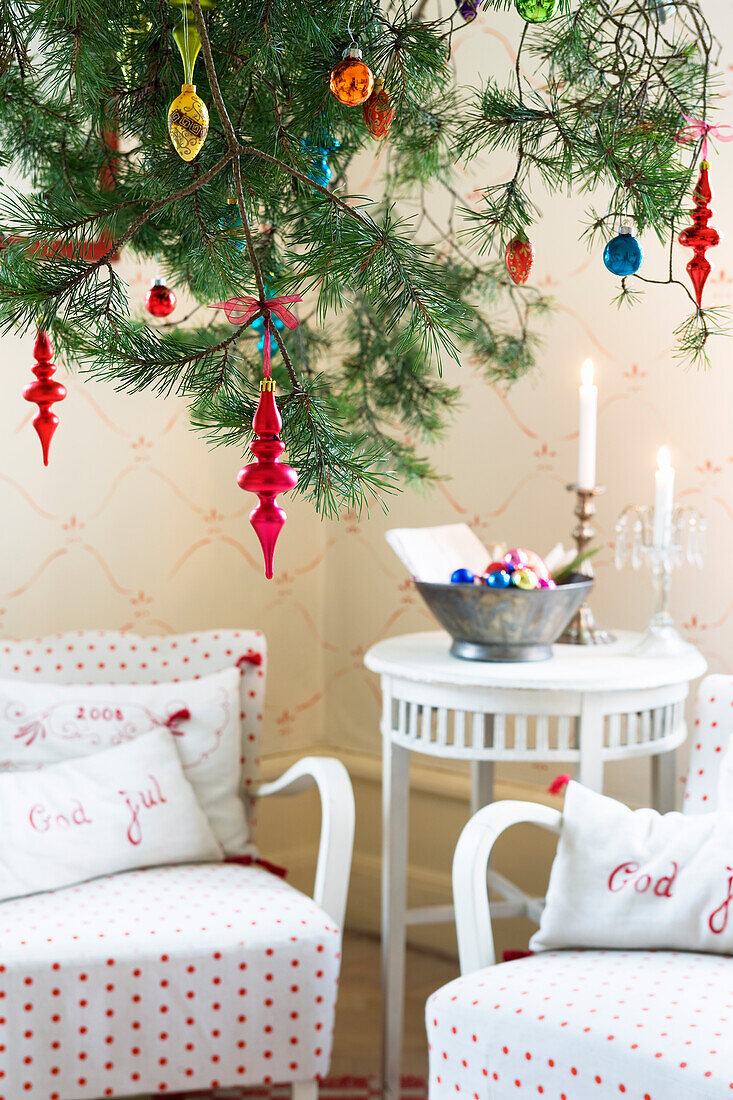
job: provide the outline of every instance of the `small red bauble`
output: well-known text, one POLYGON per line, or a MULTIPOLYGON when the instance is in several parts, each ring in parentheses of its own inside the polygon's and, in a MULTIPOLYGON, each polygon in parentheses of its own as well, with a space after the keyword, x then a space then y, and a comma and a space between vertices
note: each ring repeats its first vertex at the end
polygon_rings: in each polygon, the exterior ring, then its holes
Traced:
POLYGON ((53 347, 46 332, 39 329, 34 345, 33 353, 37 364, 32 369, 37 379, 25 387, 23 393, 25 399, 38 405, 39 410, 32 422, 41 442, 44 466, 48 466, 50 443, 59 422, 58 417, 50 410, 53 404, 64 399, 67 392, 63 385, 52 378, 56 368, 53 362, 53 347))
POLYGON ((376 79, 372 94, 363 106, 363 113, 366 126, 372 136, 377 139, 383 139, 387 134, 393 121, 395 114, 390 98, 384 87, 383 79, 376 79))
POLYGON ((257 461, 243 467, 236 480, 242 489, 256 493, 260 503, 251 513, 249 518, 262 547, 265 564, 265 574, 268 579, 273 578, 273 561, 275 546, 287 518, 285 511, 276 503, 277 494, 291 490, 296 486, 298 479, 296 471, 285 463, 277 460, 286 448, 279 436, 282 427, 282 421, 275 398, 273 379, 265 378, 262 382, 259 402, 253 421, 253 429, 258 438, 249 445, 257 461))
POLYGON ((687 270, 694 287, 697 306, 702 309, 702 297, 704 288, 711 270, 711 265, 705 255, 708 248, 717 246, 721 240, 718 231, 707 224, 714 213, 709 206, 712 196, 708 175, 709 163, 703 160, 701 170, 693 196, 695 207, 691 212, 692 218, 694 224, 681 232, 678 239, 684 246, 692 248, 694 252, 693 258, 687 263, 687 270))
POLYGON ((165 317, 171 314, 176 306, 176 294, 162 282, 161 278, 156 278, 146 294, 145 299, 145 307, 150 314, 156 317, 165 317))
POLYGON ((505 261, 507 269, 514 283, 521 286, 527 282, 534 260, 534 249, 530 241, 525 237, 516 236, 508 243, 505 255, 505 261))

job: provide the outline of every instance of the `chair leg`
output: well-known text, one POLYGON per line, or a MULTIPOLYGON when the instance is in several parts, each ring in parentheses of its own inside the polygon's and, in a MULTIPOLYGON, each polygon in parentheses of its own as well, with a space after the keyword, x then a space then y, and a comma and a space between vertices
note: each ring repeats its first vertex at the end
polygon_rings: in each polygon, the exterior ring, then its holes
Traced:
POLYGON ((298 1082, 292 1083, 291 1090, 291 1100, 318 1100, 318 1082, 314 1080, 298 1082))

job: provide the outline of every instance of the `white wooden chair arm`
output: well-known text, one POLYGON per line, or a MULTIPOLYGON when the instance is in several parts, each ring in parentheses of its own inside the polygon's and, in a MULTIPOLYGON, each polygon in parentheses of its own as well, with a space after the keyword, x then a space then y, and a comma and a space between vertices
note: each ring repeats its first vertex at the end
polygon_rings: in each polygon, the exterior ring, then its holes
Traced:
POLYGON ((313 898, 342 929, 344 920, 353 848, 355 813, 353 789, 347 770, 341 762, 334 758, 324 757, 305 757, 292 766, 278 779, 260 786, 255 797, 298 794, 316 783, 321 800, 322 810, 321 832, 313 898))
POLYGON ((466 974, 494 964, 495 957, 487 880, 487 872, 494 843, 507 828, 520 823, 532 823, 559 833, 562 816, 559 811, 541 804, 506 800, 490 804, 476 813, 463 829, 456 848, 453 863, 453 889, 461 973, 466 974))

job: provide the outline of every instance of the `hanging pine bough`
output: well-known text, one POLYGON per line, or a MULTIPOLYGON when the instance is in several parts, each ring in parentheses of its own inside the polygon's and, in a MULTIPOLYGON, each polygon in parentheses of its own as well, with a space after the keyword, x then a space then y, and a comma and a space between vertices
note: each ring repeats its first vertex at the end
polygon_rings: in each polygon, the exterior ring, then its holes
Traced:
POLYGON ((359 506, 393 488, 394 478, 425 483, 435 476, 420 447, 438 436, 460 395, 440 377, 439 357, 472 355, 492 381, 511 383, 534 367, 536 322, 552 305, 537 289, 512 278, 504 259, 511 241, 528 241, 544 188, 602 195, 603 211, 591 210, 587 237, 599 256, 625 223, 639 239, 655 234, 670 243, 670 271, 651 271, 649 262, 621 282, 626 300, 644 280, 668 282, 691 302, 693 316, 680 327, 682 352, 701 358, 718 323, 714 310, 698 308, 688 281, 675 275, 690 255, 675 242, 690 218, 702 136, 685 145, 677 136, 693 120, 707 120, 714 41, 699 4, 690 0, 487 0, 463 3, 430 0, 196 0, 0 0, 0 161, 31 181, 31 196, 0 188, 0 224, 6 243, 0 264, 0 321, 5 331, 41 328, 89 375, 131 392, 179 393, 190 403, 192 422, 214 441, 243 445, 250 437, 263 362, 252 329, 233 328, 208 306, 248 293, 261 301, 298 292, 307 298, 295 331, 269 330, 281 354, 272 361, 289 461, 298 473, 298 487, 324 515, 359 506), (517 24, 517 67, 475 89, 457 86, 450 53, 456 39, 506 7, 517 24), (121 248, 147 260, 160 253, 166 282, 186 290, 199 306, 183 325, 146 326, 111 261, 121 248), (348 170, 358 151, 380 149, 367 125, 372 76, 389 126, 389 150, 377 199, 348 195, 348 170), (516 166, 506 183, 487 188, 469 212, 455 187, 455 169, 499 148, 514 154, 516 166), (342 103, 328 90, 332 73, 346 55, 337 83, 342 103), (448 214, 440 221, 433 214, 442 192, 448 214), (109 240, 101 256, 89 246, 109 240))

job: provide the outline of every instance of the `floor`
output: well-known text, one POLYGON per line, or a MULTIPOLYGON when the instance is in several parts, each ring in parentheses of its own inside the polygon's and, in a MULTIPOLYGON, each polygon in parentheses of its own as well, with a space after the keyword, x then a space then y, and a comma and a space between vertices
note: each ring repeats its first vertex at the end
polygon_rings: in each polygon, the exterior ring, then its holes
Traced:
MULTIPOLYGON (((378 939, 347 932, 345 940, 341 982, 331 1074, 337 1076, 348 1074, 369 1076, 379 1072, 381 1040, 380 950, 378 939)), ((458 962, 421 950, 409 949, 407 963, 407 990, 402 1070, 405 1074, 426 1076, 427 1072, 427 1049, 424 1024, 424 1005, 429 994, 458 975, 458 962)))

